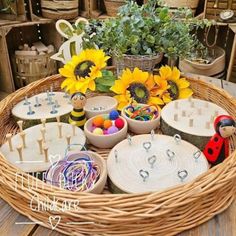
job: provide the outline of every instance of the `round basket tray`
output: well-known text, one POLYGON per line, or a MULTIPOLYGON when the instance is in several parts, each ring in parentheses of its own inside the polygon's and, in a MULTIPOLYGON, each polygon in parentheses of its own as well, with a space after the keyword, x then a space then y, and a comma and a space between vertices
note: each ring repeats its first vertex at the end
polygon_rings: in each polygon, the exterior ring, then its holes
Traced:
MULTIPOLYGON (((55 230, 56 230, 68 235, 120 235, 131 236, 156 235, 160 236, 173 235, 203 223, 224 210, 231 204, 235 197, 236 189, 235 181, 236 177, 236 137, 234 136, 230 141, 230 156, 222 163, 211 169, 191 182, 165 191, 148 193, 132 194, 111 194, 105 189, 102 194, 81 193, 71 192, 52 187, 41 182, 35 190, 32 186, 36 178, 27 175, 8 162, 3 155, 0 155, 0 197, 6 201, 16 210, 34 221, 40 222, 45 227, 52 228, 50 222, 52 217, 61 219, 55 230), (43 201, 46 197, 51 199, 56 198, 58 205, 62 205, 64 201, 70 199, 79 201, 79 206, 77 211, 65 211, 65 212, 45 211, 40 212, 31 210, 30 206, 32 199, 37 193, 37 199, 43 201), (23 177, 16 182, 16 173, 20 173, 23 177), (77 223, 73 225, 72 221, 77 223)), ((18 133, 17 125, 11 115, 11 110, 14 105, 24 98, 25 94, 30 95, 44 91, 49 88, 51 84, 59 90, 62 79, 58 74, 35 82, 20 90, 12 94, 0 103, 0 127, 1 133, 0 144, 4 143, 6 133, 18 133)), ((204 82, 189 78, 195 97, 207 100, 216 103, 225 109, 232 116, 236 117, 236 100, 224 91, 204 82)), ((106 159, 110 150, 103 149, 103 150, 90 146, 89 149, 98 153, 106 159)))

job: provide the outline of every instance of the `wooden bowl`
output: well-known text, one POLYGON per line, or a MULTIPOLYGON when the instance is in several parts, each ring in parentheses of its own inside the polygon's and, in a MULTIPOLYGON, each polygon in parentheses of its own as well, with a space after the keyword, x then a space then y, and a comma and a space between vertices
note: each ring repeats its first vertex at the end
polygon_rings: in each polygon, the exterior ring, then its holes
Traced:
MULTIPOLYGON (((154 130, 160 126, 160 111, 159 109, 159 113, 158 117, 153 120, 147 121, 141 121, 132 119, 127 116, 124 111, 129 106, 125 106, 121 112, 122 117, 124 117, 128 124, 128 129, 134 133, 137 134, 147 134, 154 130)), ((139 105, 143 107, 144 106, 148 106, 145 104, 137 104, 139 105)))
POLYGON ((87 99, 84 109, 85 110, 87 119, 89 119, 100 114, 108 113, 113 110, 116 109, 117 105, 118 104, 116 99, 112 97, 108 96, 96 96, 87 99))
MULTIPOLYGON (((97 147, 102 148, 111 148, 121 141, 126 138, 128 127, 126 120, 122 117, 120 116, 121 119, 123 119, 124 123, 125 124, 123 128, 116 133, 112 134, 104 135, 97 135, 92 133, 91 130, 92 126, 92 122, 95 117, 91 118, 85 123, 84 130, 85 134, 88 139, 90 143, 97 147)), ((105 115, 109 115, 107 114, 102 114, 105 115)))

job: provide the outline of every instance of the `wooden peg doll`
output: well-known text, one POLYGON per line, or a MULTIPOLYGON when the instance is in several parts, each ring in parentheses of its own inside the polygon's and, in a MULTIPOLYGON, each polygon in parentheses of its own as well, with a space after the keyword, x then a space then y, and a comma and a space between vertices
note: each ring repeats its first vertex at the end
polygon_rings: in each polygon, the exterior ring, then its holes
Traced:
POLYGON ((216 165, 222 162, 228 157, 229 153, 229 137, 233 135, 236 131, 236 123, 234 119, 230 116, 226 115, 221 115, 216 118, 214 122, 214 126, 216 133, 210 140, 207 144, 203 152, 206 157, 208 160, 212 165, 216 165))
POLYGON ((69 119, 69 123, 72 124, 73 124, 74 121, 78 127, 83 128, 86 121, 86 119, 84 109, 83 109, 86 103, 86 98, 84 94, 79 92, 75 92, 71 97, 71 101, 73 108, 73 110, 70 115, 69 119))

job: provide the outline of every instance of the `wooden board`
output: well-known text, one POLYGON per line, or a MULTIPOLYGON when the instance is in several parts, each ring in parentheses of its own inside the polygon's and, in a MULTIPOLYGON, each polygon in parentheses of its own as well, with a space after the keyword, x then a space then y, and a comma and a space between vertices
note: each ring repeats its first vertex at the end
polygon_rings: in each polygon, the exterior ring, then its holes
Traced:
POLYGON ((17 104, 16 105, 12 110, 12 114, 16 117, 23 120, 31 120, 50 119, 55 118, 58 116, 63 116, 69 113, 73 110, 73 108, 70 102, 70 96, 62 92, 52 92, 52 93, 49 91, 45 93, 38 94, 27 99, 29 104, 27 104, 25 100, 22 101, 17 104), (54 109, 58 112, 52 114, 52 106, 54 106, 56 101, 60 107, 54 109), (29 105, 34 113, 34 114, 29 115, 29 105), (40 105, 42 106, 36 107, 36 97, 38 100, 40 105), (50 106, 50 103, 48 99, 48 95, 52 99, 52 103, 50 106), (50 95, 53 94, 52 96, 50 95))
POLYGON ((112 188, 115 193, 118 189, 124 192, 131 193, 135 193, 164 190, 190 181, 208 170, 208 163, 203 153, 200 152, 197 147, 183 140, 177 142, 174 137, 163 135, 149 135, 139 135, 131 137, 131 145, 128 139, 121 142, 112 149, 108 157, 107 161, 108 175, 112 183, 112 188), (194 153, 197 153, 198 159, 194 159, 194 153), (188 175, 181 180, 184 175, 188 175))
POLYGON ((60 123, 62 127, 62 137, 60 138, 59 132, 58 123, 54 122, 50 122, 52 123, 47 123, 45 128, 46 132, 45 137, 45 142, 48 148, 48 158, 46 158, 44 152, 40 153, 39 145, 37 140, 42 138, 41 129, 44 127, 41 125, 34 126, 28 129, 24 130, 26 142, 26 148, 23 148, 22 160, 21 161, 17 150, 16 149, 17 147, 22 145, 22 140, 19 133, 11 138, 12 141, 13 151, 10 151, 8 143, 3 144, 0 150, 4 157, 5 157, 12 163, 22 170, 26 172, 39 172, 47 170, 54 161, 56 157, 56 161, 64 158, 65 152, 68 146, 66 137, 69 135, 71 136, 70 144, 81 144, 82 146, 77 146, 72 149, 81 150, 85 143, 86 138, 83 132, 79 127, 75 127, 75 135, 73 135, 73 129, 72 125, 64 123, 60 123))

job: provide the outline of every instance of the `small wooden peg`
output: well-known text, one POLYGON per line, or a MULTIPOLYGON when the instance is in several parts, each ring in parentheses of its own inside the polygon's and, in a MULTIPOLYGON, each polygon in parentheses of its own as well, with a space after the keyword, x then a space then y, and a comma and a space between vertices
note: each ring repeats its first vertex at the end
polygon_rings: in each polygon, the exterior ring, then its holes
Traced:
POLYGON ((208 129, 210 129, 210 126, 211 122, 206 122, 205 128, 208 129))
POLYGON ((175 102, 174 106, 175 104, 175 109, 178 109, 178 102, 175 102))
POLYGON ((182 112, 182 116, 185 117, 186 117, 186 111, 184 109, 182 112))
POLYGON ((44 145, 43 144, 43 149, 45 157, 45 162, 48 162, 49 161, 48 156, 48 148, 49 150, 48 146, 44 145))
POLYGON ((23 130, 23 121, 21 120, 20 119, 17 123, 19 127, 21 133, 23 130))
POLYGON ((62 124, 60 123, 56 124, 58 125, 59 134, 59 138, 62 138, 62 124))
POLYGON ((66 137, 67 141, 67 145, 70 146, 71 142, 71 135, 67 135, 66 137))
POLYGON ((20 136, 22 140, 22 144, 23 148, 26 148, 26 143, 25 138, 26 134, 22 131, 20 134, 20 136))
POLYGON ((56 119, 59 124, 60 122, 60 116, 57 116, 56 119))
POLYGON ((76 131, 75 133, 76 129, 76 122, 71 122, 73 132, 73 136, 76 136, 76 131))
POLYGON ((178 114, 174 114, 174 121, 178 121, 178 114))
POLYGON ((12 137, 12 134, 8 133, 6 136, 6 138, 8 142, 10 151, 12 152, 13 151, 12 140, 11 141, 12 137))
POLYGON ((43 126, 44 129, 46 126, 46 120, 47 119, 43 118, 42 117, 41 122, 43 126))
POLYGON ((198 115, 202 115, 202 109, 200 107, 198 110, 198 115))
POLYGON ((22 153, 23 147, 21 145, 16 148, 18 152, 20 159, 21 163, 23 161, 23 157, 22 153))
POLYGON ((43 139, 38 139, 37 141, 39 145, 40 152, 41 156, 43 153, 43 139))
POLYGON ((45 128, 41 128, 40 130, 42 135, 43 142, 45 143, 46 141, 45 135, 46 133, 46 129, 45 128))
POLYGON ((193 119, 190 119, 189 122, 189 127, 193 127, 193 119))

